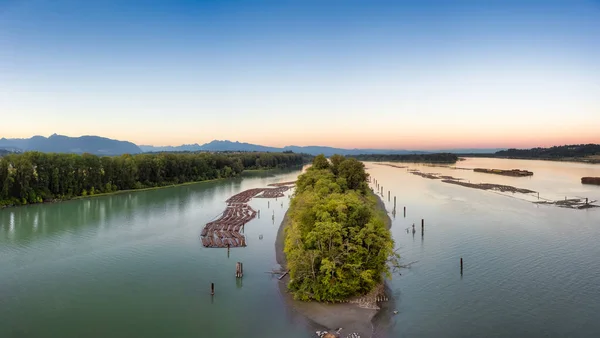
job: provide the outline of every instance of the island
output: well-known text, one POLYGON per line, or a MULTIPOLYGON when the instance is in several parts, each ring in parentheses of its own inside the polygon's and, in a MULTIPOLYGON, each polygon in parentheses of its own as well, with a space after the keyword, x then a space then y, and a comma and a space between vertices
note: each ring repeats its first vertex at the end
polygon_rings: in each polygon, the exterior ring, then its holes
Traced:
POLYGON ((385 278, 391 277, 388 261, 398 258, 394 252, 394 243, 389 230, 391 222, 380 199, 369 189, 364 164, 356 159, 335 155, 328 161, 322 154, 314 158, 312 167, 297 178, 296 189, 289 208, 280 227, 276 243, 277 261, 288 274, 281 280, 280 287, 285 298, 295 310, 332 335, 346 337, 355 334, 361 337, 370 337, 376 328, 372 321, 380 309, 379 303, 388 299, 385 293, 385 278))

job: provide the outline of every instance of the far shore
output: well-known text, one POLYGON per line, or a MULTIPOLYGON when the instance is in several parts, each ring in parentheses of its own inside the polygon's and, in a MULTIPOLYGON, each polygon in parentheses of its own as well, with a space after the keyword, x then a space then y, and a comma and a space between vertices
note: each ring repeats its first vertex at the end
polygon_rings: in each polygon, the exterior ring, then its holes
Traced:
POLYGON ((242 177, 244 173, 261 172, 276 170, 282 168, 263 168, 259 169, 248 169, 244 170, 239 176, 230 177, 226 178, 219 178, 207 180, 186 182, 182 183, 166 185, 154 187, 150 187, 137 189, 133 189, 119 190, 112 192, 100 193, 91 195, 81 196, 77 196, 69 198, 61 199, 57 199, 44 201, 40 203, 31 203, 19 205, 4 205, 0 206, 0 209, 45 204, 50 204, 63 202, 77 200, 99 197, 116 195, 120 194, 156 190, 166 188, 170 188, 196 184, 213 182, 233 178, 238 178, 242 177))
POLYGON ((99 197, 116 195, 121 194, 134 192, 138 192, 154 190, 191 185, 212 182, 227 179, 225 178, 221 178, 217 179, 213 179, 200 181, 195 181, 154 187, 135 189, 118 190, 113 192, 102 193, 90 195, 82 196, 76 196, 71 198, 50 200, 39 203, 32 203, 20 205, 10 205, 0 206, 0 209, 18 207, 57 203, 99 197))
MULTIPOLYGON (((338 328, 342 328, 341 333, 341 337, 345 337, 352 333, 357 333, 361 338, 370 337, 384 329, 389 322, 392 314, 394 302, 384 281, 384 286, 389 301, 381 304, 381 310, 366 309, 352 303, 322 303, 314 301, 308 302, 294 300, 292 295, 287 290, 287 285, 289 281, 289 276, 285 276, 278 284, 281 295, 289 308, 306 319, 309 323, 310 328, 335 332, 338 328)), ((284 251, 285 235, 285 229, 289 223, 290 219, 287 211, 279 227, 275 244, 275 250, 277 263, 285 270, 286 264, 286 259, 284 251)), ((377 195, 378 207, 386 213, 386 227, 390 230, 392 222, 379 195, 377 195)))
POLYGON ((488 154, 457 154, 462 158, 488 158, 497 159, 520 160, 536 160, 540 161, 563 162, 581 163, 592 164, 600 164, 600 158, 596 157, 588 158, 584 157, 578 158, 539 158, 517 157, 503 157, 495 156, 488 154))

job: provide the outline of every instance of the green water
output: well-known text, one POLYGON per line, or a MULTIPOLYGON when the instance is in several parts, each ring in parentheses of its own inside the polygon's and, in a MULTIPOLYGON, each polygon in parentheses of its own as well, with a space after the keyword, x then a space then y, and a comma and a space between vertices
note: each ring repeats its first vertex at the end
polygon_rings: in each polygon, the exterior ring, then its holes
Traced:
MULTIPOLYGON (((274 243, 278 227, 290 200, 286 197, 276 200, 256 199, 249 204, 263 215, 246 226, 248 247, 230 250, 202 248, 199 237, 202 226, 223 211, 226 199, 242 190, 295 179, 300 170, 283 172, 252 172, 244 178, 66 202, 0 210, 0 337, 267 337, 315 337, 314 330, 286 307, 278 291, 277 280, 265 272, 275 267, 274 243), (244 278, 240 281, 234 277, 236 261, 244 262, 244 278), (210 296, 210 282, 216 283, 215 297, 210 296), (275 221, 270 220, 274 209, 275 221)), ((400 211, 393 219, 392 232, 403 263, 416 262, 389 283, 393 301, 388 303, 400 313, 382 321, 390 337, 600 337, 600 209, 574 210, 530 203, 538 197, 502 194, 461 187, 415 176, 404 170, 368 163, 368 171, 385 187, 385 204, 390 212, 396 195, 398 208, 407 207, 406 219, 400 211), (414 222, 419 229, 421 219, 425 219, 425 235, 405 232, 414 222), (465 258, 464 275, 459 274, 459 257, 465 258)), ((580 176, 600 176, 600 165, 491 159, 471 159, 457 164, 462 167, 517 168, 534 171, 534 177, 519 178, 413 165, 423 171, 463 178, 473 183, 484 182, 506 184, 539 191, 541 198, 587 197, 600 201, 600 187, 580 185, 580 176)))
POLYGON ((277 280, 265 273, 275 266, 274 243, 277 228, 290 201, 287 197, 276 200, 256 199, 249 204, 264 215, 246 226, 248 247, 232 249, 228 258, 226 249, 203 249, 198 237, 203 225, 223 211, 226 199, 240 191, 277 182, 293 180, 300 173, 296 171, 253 172, 243 178, 52 204, 0 210, 0 337, 278 337, 282 332, 291 337, 306 337, 307 329, 286 312, 277 288, 277 280), (237 282, 234 274, 236 261, 244 262, 245 277, 237 282), (210 297, 210 282, 215 282, 216 295, 210 297), (274 210, 275 222, 270 218, 274 210))

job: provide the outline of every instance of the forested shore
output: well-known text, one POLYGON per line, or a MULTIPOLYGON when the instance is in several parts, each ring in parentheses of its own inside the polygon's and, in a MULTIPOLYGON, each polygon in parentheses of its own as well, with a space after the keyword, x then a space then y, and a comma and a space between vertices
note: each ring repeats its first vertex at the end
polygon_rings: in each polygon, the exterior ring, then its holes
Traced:
POLYGON ((396 256, 393 251, 394 243, 385 223, 386 212, 378 206, 377 198, 368 187, 364 164, 355 159, 337 155, 331 156, 331 165, 322 154, 314 158, 312 167, 299 177, 296 183, 296 190, 288 212, 290 222, 286 224, 284 250, 290 277, 289 290, 295 299, 307 301, 334 302, 346 300, 352 297, 366 294, 382 283, 383 276, 389 273, 388 260, 396 256))
POLYGON ((280 168, 301 165, 309 158, 304 154, 286 153, 234 153, 230 154, 208 153, 162 153, 127 155, 112 157, 101 157, 89 154, 82 155, 33 152, 19 154, 11 154, 0 157, 0 206, 12 206, 72 199, 76 197, 115 192, 125 190, 151 188, 191 182, 196 182, 237 176, 247 169, 263 169, 280 168))
POLYGON ((397 162, 427 163, 445 163, 449 164, 456 163, 459 158, 456 154, 448 153, 437 153, 433 154, 373 154, 353 155, 349 155, 346 157, 353 158, 362 161, 374 161, 397 162))

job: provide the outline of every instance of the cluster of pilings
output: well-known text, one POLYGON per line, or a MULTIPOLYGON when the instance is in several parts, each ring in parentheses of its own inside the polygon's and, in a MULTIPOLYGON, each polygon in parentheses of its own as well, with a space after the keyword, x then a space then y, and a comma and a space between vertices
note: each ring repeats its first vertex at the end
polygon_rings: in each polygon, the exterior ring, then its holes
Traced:
MULTIPOLYGON (((379 184, 379 182, 375 179, 371 182, 373 183, 377 192, 381 194, 382 198, 384 195, 384 191, 383 186, 379 184)), ((397 201, 396 196, 394 196, 393 203, 393 209, 392 213, 395 218, 396 213, 396 209, 397 201)), ((462 277, 463 271, 463 259, 461 256, 460 261, 460 273, 462 277)), ((424 235, 424 223, 425 225, 424 219, 421 219, 421 231, 423 237, 424 235)), ((424 175, 419 175, 421 173, 416 173, 419 171, 410 171, 411 173, 416 174, 423 177, 431 178, 424 175)), ((388 190, 388 202, 391 202, 391 191, 388 190)), ((404 206, 403 209, 404 218, 406 218, 406 206, 404 206)), ((413 222, 412 229, 413 235, 416 231, 415 226, 413 222)), ((407 228, 407 233, 410 230, 407 228)))

